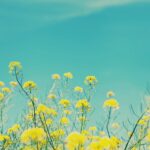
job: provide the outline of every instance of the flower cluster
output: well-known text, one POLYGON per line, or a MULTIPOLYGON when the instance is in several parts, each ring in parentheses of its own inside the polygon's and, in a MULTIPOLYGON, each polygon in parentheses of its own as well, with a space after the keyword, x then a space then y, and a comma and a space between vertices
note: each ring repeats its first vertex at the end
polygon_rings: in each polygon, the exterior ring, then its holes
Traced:
MULTIPOLYGON (((130 120, 122 124, 117 117, 118 116, 117 111, 120 107, 119 101, 116 98, 116 94, 111 90, 106 93, 106 100, 104 100, 100 97, 93 97, 98 81, 96 77, 92 75, 88 75, 84 80, 84 84, 80 86, 74 84, 71 79, 75 76, 70 72, 63 73, 62 75, 53 73, 51 82, 52 86, 44 95, 39 95, 39 88, 38 84, 30 80, 24 82, 22 71, 22 66, 20 62, 14 61, 9 64, 9 70, 14 80, 9 82, 9 86, 0 80, 0 149, 5 150, 136 150, 143 149, 148 150, 150 147, 150 106, 146 106, 141 115, 135 113, 135 112, 131 106, 131 110, 137 119, 133 124, 130 120), (7 122, 7 111, 10 107, 10 99, 14 96, 18 96, 20 93, 27 102, 26 108, 22 113, 18 112, 21 116, 15 123, 11 125, 11 122, 7 122), (102 102, 106 114, 102 117, 101 113, 99 114, 97 110, 101 109, 100 103, 102 102), (18 91, 19 91, 19 94, 13 94, 18 91), (96 106, 92 107, 95 102, 96 106)), ((13 111, 12 107, 9 111, 13 111)), ((142 106, 140 111, 142 112, 142 106)))

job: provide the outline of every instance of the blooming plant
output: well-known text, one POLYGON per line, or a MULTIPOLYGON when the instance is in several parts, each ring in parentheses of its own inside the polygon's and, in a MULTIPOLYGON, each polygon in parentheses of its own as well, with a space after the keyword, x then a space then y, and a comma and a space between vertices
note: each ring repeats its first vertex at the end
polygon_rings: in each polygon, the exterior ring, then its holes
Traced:
POLYGON ((114 91, 109 91, 106 95, 106 99, 103 104, 103 107, 107 114, 104 120, 96 118, 95 125, 91 125, 90 119, 94 110, 91 102, 93 98, 93 94, 95 93, 98 82, 97 78, 92 75, 85 77, 84 84, 82 87, 78 85, 71 88, 71 81, 74 77, 71 72, 64 73, 63 76, 56 74, 52 75, 53 84, 44 100, 39 99, 38 90, 38 86, 35 82, 30 80, 24 81, 22 70, 22 64, 17 61, 9 63, 9 71, 14 81, 10 81, 10 87, 6 87, 4 82, 0 81, 0 148, 3 150, 146 150, 150 149, 150 130, 149 126, 150 116, 150 110, 147 104, 144 109, 141 109, 141 114, 137 114, 134 110, 132 106, 131 107, 132 114, 136 116, 136 122, 129 122, 118 123, 116 115, 120 107, 120 103, 116 100, 114 91), (14 124, 8 128, 6 128, 7 121, 6 116, 9 106, 9 102, 12 97, 14 92, 18 90, 27 102, 27 108, 20 119, 14 124))

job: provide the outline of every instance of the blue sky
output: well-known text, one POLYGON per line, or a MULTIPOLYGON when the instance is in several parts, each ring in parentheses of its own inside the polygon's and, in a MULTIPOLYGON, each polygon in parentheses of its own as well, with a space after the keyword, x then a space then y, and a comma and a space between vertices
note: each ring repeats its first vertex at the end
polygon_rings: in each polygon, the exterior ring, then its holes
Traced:
MULTIPOLYGON (((96 95, 93 100, 93 105, 100 106, 96 109, 101 109, 101 105, 105 99, 105 93, 110 89, 115 91, 119 102, 121 103, 122 108, 122 112, 127 112, 129 104, 138 105, 143 97, 147 83, 150 81, 150 59, 150 41, 149 43, 150 35, 150 1, 124 0, 106 0, 86 0, 81 1, 55 0, 37 0, 39 1, 32 0, 28 1, 20 0, 14 0, 13 2, 9 0, 0 1, 0 17, 1 21, 0 28, 0 61, 0 67, 1 69, 0 80, 7 82, 11 80, 10 76, 8 73, 8 63, 11 61, 18 60, 22 62, 26 79, 35 80, 43 92, 47 89, 48 85, 51 83, 50 78, 51 74, 56 73, 62 74, 63 72, 70 71, 74 74, 75 78, 73 81, 74 84, 82 85, 85 76, 91 74, 96 75, 99 81, 96 95)), ((15 99, 14 101, 19 111, 24 107, 25 101, 15 99)), ((15 109, 12 110, 16 113, 15 109)))

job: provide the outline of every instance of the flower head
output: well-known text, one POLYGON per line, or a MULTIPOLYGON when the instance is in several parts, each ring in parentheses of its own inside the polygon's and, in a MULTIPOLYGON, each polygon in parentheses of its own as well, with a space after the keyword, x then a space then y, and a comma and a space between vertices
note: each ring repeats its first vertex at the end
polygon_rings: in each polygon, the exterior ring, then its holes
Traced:
POLYGON ((91 126, 90 128, 89 126, 89 131, 96 131, 97 130, 96 126, 91 126))
POLYGON ((35 128, 31 128, 24 131, 21 136, 21 142, 27 144, 30 142, 38 142, 42 143, 43 141, 44 139, 45 141, 46 135, 46 134, 43 128, 39 128, 37 127, 35 128))
POLYGON ((16 71, 22 69, 22 66, 20 62, 18 61, 12 61, 14 62, 10 62, 9 65, 9 69, 11 73, 15 70, 16 71))
POLYGON ((119 123, 113 123, 112 126, 113 129, 119 129, 120 127, 119 123))
POLYGON ((29 89, 33 89, 36 88, 36 83, 33 81, 27 81, 23 84, 23 88, 29 89))
POLYGON ((70 105, 70 101, 67 99, 62 99, 59 101, 60 102, 58 103, 64 107, 68 107, 70 105))
POLYGON ((46 120, 46 124, 49 125, 51 125, 53 122, 53 120, 49 118, 49 119, 46 120))
POLYGON ((20 127, 20 125, 18 124, 13 125, 11 128, 10 127, 7 131, 8 134, 14 133, 17 133, 19 131, 20 127))
POLYGON ((64 110, 64 114, 69 115, 72 113, 70 110, 64 110))
POLYGON ((60 123, 65 125, 69 124, 69 119, 67 117, 63 117, 60 119, 60 123))
POLYGON ((42 114, 40 113, 51 115, 56 116, 57 114, 56 110, 52 108, 50 108, 42 104, 39 104, 37 108, 37 112, 36 110, 37 114, 42 114))
POLYGON ((11 93, 12 92, 10 88, 6 87, 4 87, 3 89, 2 87, 2 92, 7 93, 11 93))
POLYGON ((66 141, 67 141, 67 148, 73 150, 74 150, 80 146, 84 145, 84 144, 86 141, 86 136, 80 133, 77 132, 73 132, 69 134, 66 141))
POLYGON ((10 84, 12 87, 15 87, 19 84, 17 82, 13 81, 11 81, 10 84))
POLYGON ((59 74, 53 74, 52 77, 52 79, 57 80, 59 80, 61 78, 59 74))
POLYGON ((52 132, 51 133, 51 137, 57 140, 58 139, 65 134, 64 130, 63 129, 60 129, 56 130, 52 132))
POLYGON ((9 141, 10 139, 10 137, 8 135, 0 134, 0 141, 9 141))
POLYGON ((4 82, 0 81, 0 87, 4 86, 6 84, 4 82))
POLYGON ((119 104, 116 99, 109 99, 105 101, 103 105, 105 107, 114 108, 115 109, 119 109, 119 104))
POLYGON ((97 81, 96 77, 94 76, 87 76, 85 79, 85 83, 89 85, 94 85, 92 86, 96 85, 97 81))
POLYGON ((72 73, 70 72, 66 72, 65 74, 64 72, 64 77, 68 79, 72 79, 73 77, 72 73))
POLYGON ((0 100, 1 102, 4 98, 4 94, 2 93, 0 93, 0 100))
POLYGON ((108 91, 107 94, 108 99, 109 98, 116 95, 115 94, 113 91, 108 91))
POLYGON ((79 86, 76 86, 74 89, 75 93, 76 92, 82 93, 83 92, 83 88, 79 86))
POLYGON ((48 95, 48 98, 53 100, 56 99, 56 95, 52 93, 48 95))
POLYGON ((89 109, 90 107, 90 106, 89 102, 85 99, 80 99, 82 100, 78 100, 76 104, 76 108, 84 108, 89 109))

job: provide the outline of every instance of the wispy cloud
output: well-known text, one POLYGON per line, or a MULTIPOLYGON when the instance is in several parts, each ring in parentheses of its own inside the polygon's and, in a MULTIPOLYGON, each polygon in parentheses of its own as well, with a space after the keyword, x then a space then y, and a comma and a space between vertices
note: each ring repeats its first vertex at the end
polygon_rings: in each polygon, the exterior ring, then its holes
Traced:
POLYGON ((31 27, 34 25, 39 26, 45 24, 63 20, 75 17, 83 16, 88 15, 95 12, 111 6, 123 5, 131 3, 137 3, 135 2, 146 1, 144 0, 12 0, 4 0, 0 1, 0 17, 3 22, 0 26, 4 25, 7 29, 7 25, 5 26, 5 21, 6 23, 9 19, 12 27, 23 28, 31 27))

